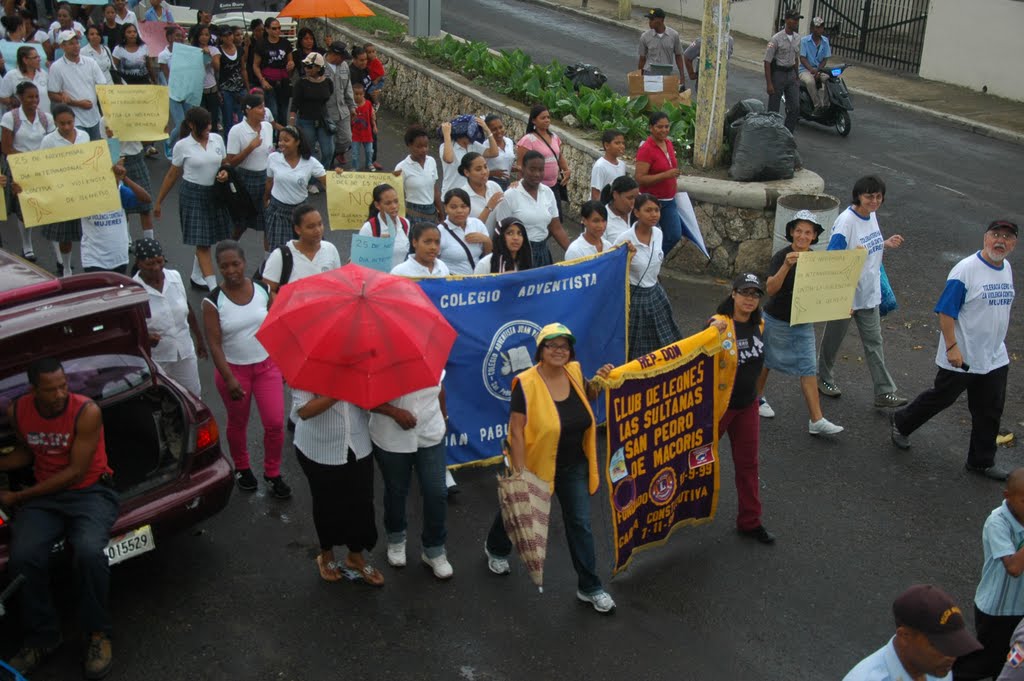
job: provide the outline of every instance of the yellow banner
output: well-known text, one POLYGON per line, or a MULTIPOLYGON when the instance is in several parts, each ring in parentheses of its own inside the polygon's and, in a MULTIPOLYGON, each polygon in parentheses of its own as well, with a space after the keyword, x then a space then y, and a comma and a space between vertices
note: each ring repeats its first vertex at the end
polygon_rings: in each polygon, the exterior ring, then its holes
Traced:
POLYGON ((149 85, 99 85, 96 89, 99 102, 107 125, 121 141, 157 141, 168 137, 165 128, 169 119, 169 105, 168 90, 167 86, 149 85))
POLYGON ((849 318, 855 290, 867 255, 866 249, 858 248, 853 250, 831 251, 810 251, 801 253, 797 263, 791 311, 790 324, 799 324, 849 318))
POLYGON ((373 199, 373 189, 378 185, 387 183, 397 191, 399 202, 399 214, 404 216, 405 210, 404 189, 401 179, 392 175, 368 172, 346 172, 342 174, 327 172, 327 183, 328 227, 333 230, 358 230, 367 219, 369 208, 373 199))
POLYGON ((10 155, 8 159, 14 180, 22 189, 19 198, 25 225, 29 227, 60 222, 117 210, 122 206, 113 171, 109 148, 105 141, 96 141, 86 144, 72 145, 10 155))
POLYGON ((8 217, 6 199, 6 191, 0 189, 0 222, 6 221, 8 217))

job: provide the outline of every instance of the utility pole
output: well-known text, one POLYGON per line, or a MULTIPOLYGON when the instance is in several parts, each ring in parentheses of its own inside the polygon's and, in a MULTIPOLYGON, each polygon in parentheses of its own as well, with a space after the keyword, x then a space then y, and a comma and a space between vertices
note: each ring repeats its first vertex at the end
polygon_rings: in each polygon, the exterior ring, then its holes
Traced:
POLYGON ((704 12, 701 37, 701 50, 699 60, 699 84, 696 107, 694 150, 694 165, 705 170, 714 167, 719 161, 723 144, 728 57, 728 40, 730 28, 730 10, 731 0, 704 0, 704 12))
POLYGON ((632 10, 632 4, 631 0, 618 0, 618 19, 623 20, 629 20, 632 10))

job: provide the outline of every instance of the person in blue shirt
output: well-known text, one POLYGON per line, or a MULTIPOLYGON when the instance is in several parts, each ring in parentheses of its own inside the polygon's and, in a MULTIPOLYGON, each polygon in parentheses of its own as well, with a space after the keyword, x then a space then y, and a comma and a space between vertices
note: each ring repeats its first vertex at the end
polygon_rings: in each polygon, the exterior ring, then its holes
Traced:
POLYGON ((951 670, 957 658, 981 649, 981 644, 967 631, 961 610, 947 593, 932 585, 913 585, 892 602, 896 632, 886 645, 862 660, 844 677, 844 681, 951 681, 953 677, 951 670))
POLYGON ((818 87, 819 82, 823 83, 828 79, 829 75, 825 67, 827 61, 831 54, 830 44, 828 38, 824 36, 824 19, 820 17, 814 17, 811 21, 811 34, 803 37, 800 42, 799 65, 799 71, 798 76, 808 90, 815 108, 815 114, 821 113, 828 106, 829 102, 827 91, 824 86, 818 87))

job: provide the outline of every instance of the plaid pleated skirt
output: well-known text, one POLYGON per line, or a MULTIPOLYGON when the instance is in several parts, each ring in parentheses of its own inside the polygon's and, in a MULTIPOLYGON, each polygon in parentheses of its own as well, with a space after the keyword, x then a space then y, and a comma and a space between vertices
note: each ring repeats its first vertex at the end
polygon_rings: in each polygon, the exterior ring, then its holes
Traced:
POLYGON ((531 248, 532 258, 532 265, 534 268, 553 264, 553 259, 548 244, 547 240, 540 242, 529 242, 531 248))
POLYGON ((81 220, 75 219, 73 220, 49 224, 44 225, 40 228, 45 239, 55 242, 80 242, 82 237, 81 220))
MULTIPOLYGON (((143 151, 137 154, 124 156, 124 165, 128 178, 146 190, 152 196, 151 178, 145 160, 145 155, 143 151)), ((152 208, 152 203, 139 203, 138 205, 130 208, 126 208, 125 212, 129 214, 136 214, 150 212, 152 208)))
POLYGON ((629 360, 634 359, 681 340, 682 335, 673 318, 671 305, 666 293, 660 283, 650 287, 631 286, 628 338, 629 360))
POLYGON ((243 224, 235 224, 236 228, 243 229, 247 228, 261 231, 265 230, 265 217, 263 201, 267 176, 265 171, 252 171, 238 167, 236 171, 243 186, 256 207, 257 213, 255 219, 250 220, 243 224))
POLYGON ((216 199, 213 186, 205 186, 182 180, 179 195, 179 212, 183 244, 194 246, 212 246, 220 241, 230 237, 230 219, 225 208, 216 199))
POLYGON ((266 237, 271 252, 294 238, 293 221, 293 212, 297 205, 286 204, 272 197, 265 212, 265 219, 266 237))

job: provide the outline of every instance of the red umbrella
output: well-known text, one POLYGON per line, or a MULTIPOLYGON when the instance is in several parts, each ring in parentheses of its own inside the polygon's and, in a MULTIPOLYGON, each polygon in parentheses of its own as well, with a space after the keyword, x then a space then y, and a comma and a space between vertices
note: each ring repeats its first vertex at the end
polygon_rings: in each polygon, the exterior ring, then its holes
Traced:
POLYGON ((457 334, 416 283, 408 279, 350 264, 345 266, 283 286, 256 337, 275 361, 292 387, 347 401, 368 409, 419 389, 436 386, 457 334))

